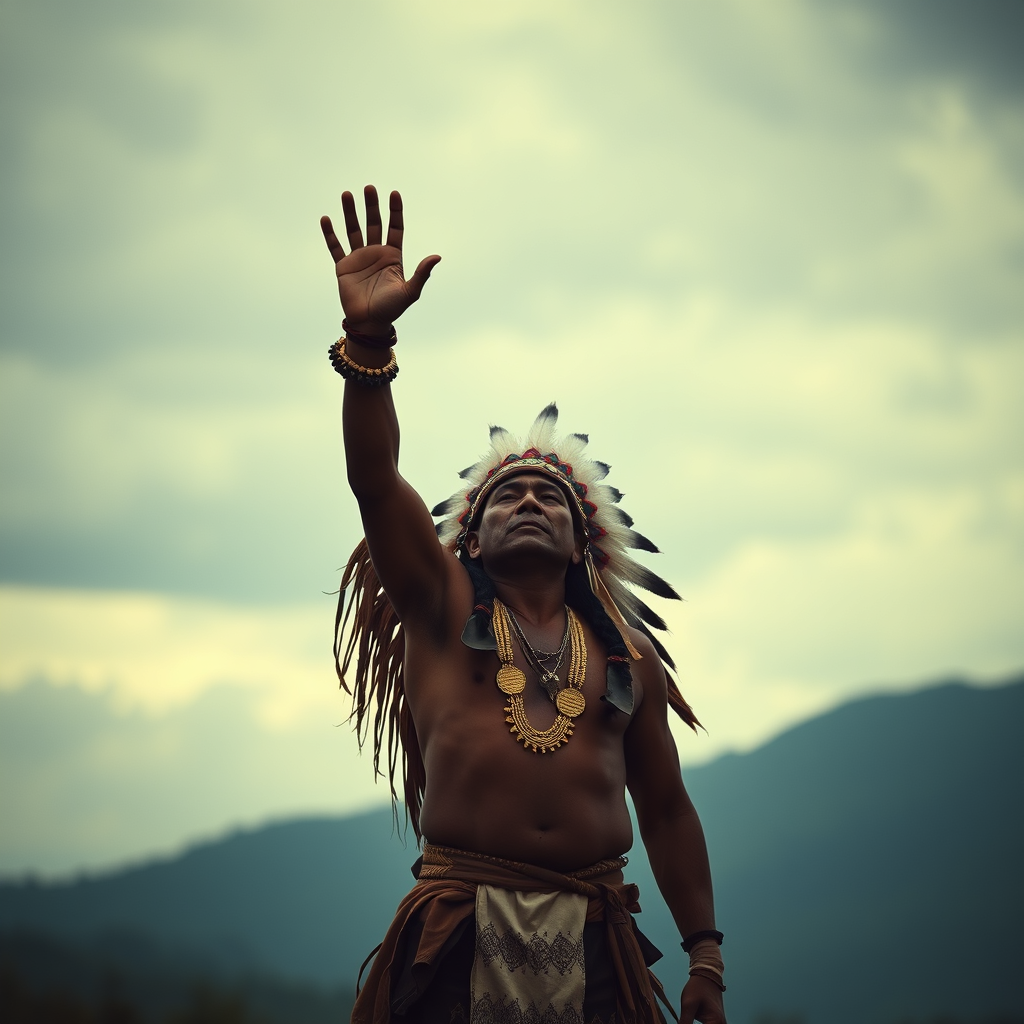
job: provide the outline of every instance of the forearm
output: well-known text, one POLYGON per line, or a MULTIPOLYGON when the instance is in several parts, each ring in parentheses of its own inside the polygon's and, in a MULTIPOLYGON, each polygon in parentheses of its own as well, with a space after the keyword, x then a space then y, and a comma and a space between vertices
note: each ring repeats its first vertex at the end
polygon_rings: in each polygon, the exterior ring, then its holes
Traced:
POLYGON ((642 836, 656 881, 682 937, 715 928, 713 889, 705 839, 697 813, 687 799, 686 805, 642 829, 642 836))
MULTIPOLYGON (((397 481, 400 431, 390 385, 371 387, 351 378, 345 384, 343 404, 343 431, 349 484, 358 501, 377 498, 397 481)), ((388 351, 369 347, 349 339, 346 345, 347 353, 354 362, 367 367, 384 366, 388 361, 388 351)))

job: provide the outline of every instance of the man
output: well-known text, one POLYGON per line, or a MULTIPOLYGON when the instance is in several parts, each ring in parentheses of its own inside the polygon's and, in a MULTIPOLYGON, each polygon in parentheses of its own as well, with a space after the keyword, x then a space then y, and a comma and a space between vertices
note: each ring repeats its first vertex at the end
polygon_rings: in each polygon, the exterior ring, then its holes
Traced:
POLYGON ((682 1021, 724 1024, 722 969, 705 844, 699 821, 684 788, 666 713, 669 703, 693 726, 696 720, 662 667, 664 653, 642 621, 664 625, 623 583, 629 581, 672 597, 673 590, 625 554, 626 546, 652 548, 617 507, 618 491, 600 482, 608 468, 586 457, 584 435, 554 439, 555 409, 544 409, 524 443, 493 427, 490 456, 464 473, 468 484, 433 513, 445 519, 436 529, 424 502, 398 472, 399 428, 389 385, 396 375, 393 322, 417 299, 440 256, 426 257, 406 282, 402 266, 403 211, 399 193, 392 192, 386 241, 376 191, 367 186, 365 243, 351 193, 342 194, 347 254, 327 217, 320 224, 335 264, 346 334, 331 350, 332 363, 346 379, 343 418, 348 475, 366 535, 345 572, 336 651, 341 679, 355 657, 357 724, 364 729, 373 710, 376 766, 386 736, 393 795, 401 741, 407 810, 424 847, 417 885, 403 902, 354 1008, 352 1021, 556 1020, 605 1023, 661 1020, 647 966, 659 955, 635 927, 636 888, 622 883, 622 857, 634 840, 624 792, 629 788, 653 871, 691 957, 691 976, 682 993, 682 1021), (341 631, 350 635, 343 659, 341 631))

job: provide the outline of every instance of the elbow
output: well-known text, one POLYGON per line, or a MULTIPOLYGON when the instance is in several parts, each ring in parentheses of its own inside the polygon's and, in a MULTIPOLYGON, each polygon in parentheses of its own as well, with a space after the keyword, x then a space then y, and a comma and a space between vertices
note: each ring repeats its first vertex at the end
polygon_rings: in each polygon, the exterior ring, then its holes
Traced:
POLYGON ((347 481, 350 489, 359 504, 372 503, 395 491, 399 478, 396 467, 385 464, 367 466, 349 461, 346 468, 347 481))
POLYGON ((386 467, 376 468, 371 472, 364 472, 349 466, 347 477, 349 487, 361 510, 365 514, 386 503, 393 498, 400 485, 400 478, 397 471, 388 472, 386 467))

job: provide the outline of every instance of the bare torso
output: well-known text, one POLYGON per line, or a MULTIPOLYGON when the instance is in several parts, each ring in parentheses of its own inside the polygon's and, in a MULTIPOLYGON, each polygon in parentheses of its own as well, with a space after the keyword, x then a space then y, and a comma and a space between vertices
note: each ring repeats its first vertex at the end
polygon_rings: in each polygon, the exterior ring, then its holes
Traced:
MULTIPOLYGON (((505 721, 507 697, 496 687, 495 676, 500 664, 495 653, 471 650, 462 643, 460 634, 473 605, 468 577, 460 586, 457 578, 448 602, 447 622, 430 638, 414 634, 407 639, 405 670, 406 689, 428 778, 420 822, 425 841, 524 861, 561 870, 578 869, 605 858, 622 855, 632 846, 632 827, 625 799, 626 770, 622 738, 630 719, 600 699, 605 690, 606 660, 598 641, 585 626, 589 662, 583 688, 587 709, 575 720, 573 737, 556 751, 540 754, 527 749, 511 734, 505 721)), ((551 726, 557 711, 516 647, 516 664, 527 673, 526 708, 530 720, 539 730, 551 726)), ((637 704, 642 698, 642 683, 634 681, 637 704)))

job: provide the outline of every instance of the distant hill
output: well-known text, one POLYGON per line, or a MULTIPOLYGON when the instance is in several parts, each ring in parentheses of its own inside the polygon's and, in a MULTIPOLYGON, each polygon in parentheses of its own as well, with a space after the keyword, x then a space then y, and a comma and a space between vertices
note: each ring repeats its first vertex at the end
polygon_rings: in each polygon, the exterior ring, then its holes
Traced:
POLYGON ((949 684, 907 695, 863 699, 794 728, 748 756, 725 758, 688 774, 688 783, 705 823, 716 881, 720 927, 729 931, 730 992, 734 1006, 803 1012, 814 1024, 864 1024, 927 1016, 975 1018, 998 1010, 1024 1016, 1021 976, 1024 906, 1024 681, 992 690, 949 684))
POLYGON ((207 957, 161 945, 143 933, 111 931, 79 941, 20 930, 0 932, 0 1019, 6 1024, 273 1024, 340 1024, 350 1015, 354 992, 351 986, 329 990, 313 984, 283 980, 273 975, 250 971, 222 973, 213 968, 207 957))
MULTIPOLYGON (((1019 921, 1024 917, 1024 742, 1024 679, 993 689, 950 683, 909 694, 861 699, 788 731, 751 754, 727 756, 687 773, 687 783, 704 823, 714 868, 720 928, 725 931, 730 1022, 802 1017, 807 1024, 884 1024, 942 1016, 971 1022, 996 1013, 1024 1020, 1024 996, 1018 983, 1024 945, 1019 921)), ((381 937, 397 902, 409 887, 416 850, 395 838, 388 810, 348 818, 287 821, 196 847, 177 858, 63 884, 0 884, 0 930, 20 926, 81 943, 112 929, 129 929, 202 957, 222 972, 266 971, 332 986, 350 984, 363 957, 381 937)), ((642 889, 641 927, 667 954, 657 973, 676 993, 684 975, 678 940, 638 845, 629 870, 642 889)))

